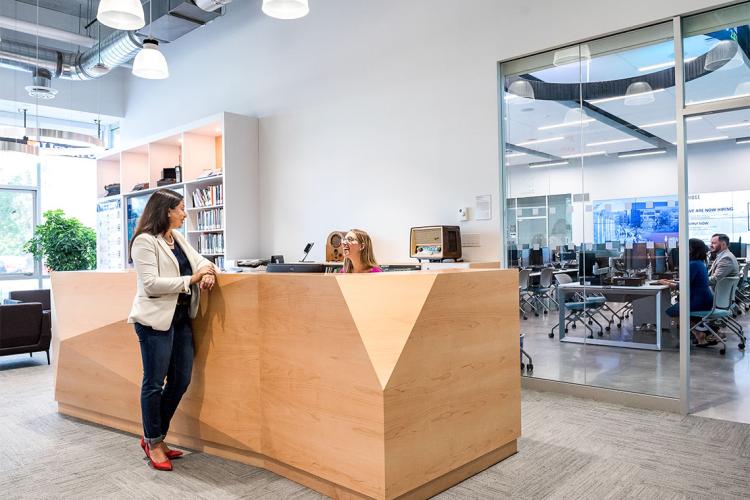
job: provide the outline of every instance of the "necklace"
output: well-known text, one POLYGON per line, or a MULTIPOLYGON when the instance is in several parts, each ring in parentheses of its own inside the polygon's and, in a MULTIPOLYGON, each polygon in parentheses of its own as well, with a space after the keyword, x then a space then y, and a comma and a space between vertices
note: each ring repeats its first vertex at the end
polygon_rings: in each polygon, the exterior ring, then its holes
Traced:
POLYGON ((170 246, 173 246, 174 244, 174 237, 172 236, 169 241, 165 236, 164 238, 165 242, 170 246))

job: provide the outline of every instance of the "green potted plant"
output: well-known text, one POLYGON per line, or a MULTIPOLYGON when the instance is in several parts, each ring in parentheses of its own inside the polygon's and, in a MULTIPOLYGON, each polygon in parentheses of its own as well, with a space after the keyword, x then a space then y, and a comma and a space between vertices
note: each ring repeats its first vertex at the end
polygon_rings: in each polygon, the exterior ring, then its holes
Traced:
POLYGON ((77 219, 73 217, 66 217, 63 210, 58 209, 47 211, 43 214, 45 221, 36 227, 33 238, 24 244, 24 251, 31 253, 34 257, 43 261, 49 270, 58 271, 69 271, 94 269, 96 265, 96 236, 94 230, 84 225, 77 219))

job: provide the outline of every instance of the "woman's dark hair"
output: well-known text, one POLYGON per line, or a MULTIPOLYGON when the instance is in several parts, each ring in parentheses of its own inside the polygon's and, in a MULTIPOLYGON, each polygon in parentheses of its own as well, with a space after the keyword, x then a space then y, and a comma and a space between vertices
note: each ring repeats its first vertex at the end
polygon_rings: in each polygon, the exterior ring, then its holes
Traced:
POLYGON ((138 220, 135 231, 129 243, 129 254, 132 250, 132 245, 137 236, 144 233, 156 236, 156 235, 164 233, 169 229, 169 209, 173 209, 177 207, 183 199, 182 195, 170 189, 161 189, 154 192, 147 203, 142 214, 138 220))
POLYGON ((695 260, 706 261, 707 257, 707 247, 705 243, 701 240, 696 238, 690 238, 689 241, 689 260, 695 260))

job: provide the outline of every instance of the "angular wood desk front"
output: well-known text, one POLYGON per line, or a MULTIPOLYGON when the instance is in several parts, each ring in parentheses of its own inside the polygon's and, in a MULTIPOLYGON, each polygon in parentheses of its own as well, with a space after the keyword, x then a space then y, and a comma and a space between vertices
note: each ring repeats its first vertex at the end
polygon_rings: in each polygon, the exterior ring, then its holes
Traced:
MULTIPOLYGON (((520 392, 517 272, 513 270, 459 270, 455 271, 383 273, 378 275, 228 274, 219 276, 219 287, 203 297, 199 317, 194 321, 195 361, 192 382, 174 418, 168 438, 169 442, 271 470, 330 496, 340 498, 428 497, 515 453, 520 430, 520 392)), ((135 274, 131 272, 53 273, 54 335, 57 342, 56 398, 61 413, 141 435, 139 390, 142 371, 137 336, 126 320, 135 291, 135 274)))

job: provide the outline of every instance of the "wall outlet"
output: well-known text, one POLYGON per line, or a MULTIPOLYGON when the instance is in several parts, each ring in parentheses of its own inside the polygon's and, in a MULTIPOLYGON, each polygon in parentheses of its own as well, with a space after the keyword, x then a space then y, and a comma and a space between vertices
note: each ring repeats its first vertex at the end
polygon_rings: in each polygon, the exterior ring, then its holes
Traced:
POLYGON ((461 233, 461 239, 462 247, 480 247, 480 233, 461 233))
POLYGON ((458 209, 458 220, 461 221, 468 221, 469 219, 469 207, 462 207, 458 209))

